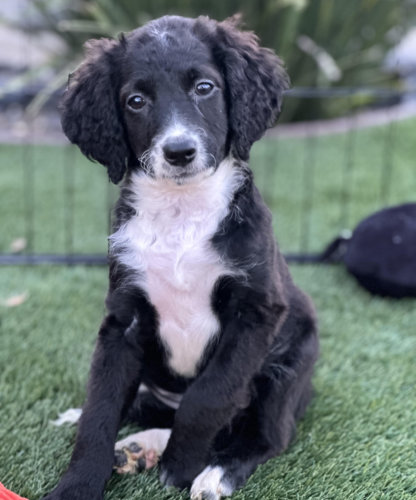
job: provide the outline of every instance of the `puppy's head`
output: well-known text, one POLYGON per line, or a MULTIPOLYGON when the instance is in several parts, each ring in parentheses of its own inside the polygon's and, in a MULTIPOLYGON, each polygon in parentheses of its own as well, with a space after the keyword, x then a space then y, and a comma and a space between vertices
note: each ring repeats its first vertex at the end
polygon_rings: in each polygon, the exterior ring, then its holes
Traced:
POLYGON ((173 16, 166 16, 115 40, 93 40, 87 44, 86 60, 72 75, 62 103, 62 125, 67 136, 86 156, 107 166, 110 179, 115 183, 120 182, 127 168, 138 169, 155 178, 170 178, 182 184, 199 175, 209 175, 229 153, 242 160, 248 160, 250 147, 276 119, 280 109, 283 90, 288 87, 288 79, 279 59, 271 50, 260 47, 255 34, 240 31, 233 19, 221 23, 202 17, 195 20, 173 16))

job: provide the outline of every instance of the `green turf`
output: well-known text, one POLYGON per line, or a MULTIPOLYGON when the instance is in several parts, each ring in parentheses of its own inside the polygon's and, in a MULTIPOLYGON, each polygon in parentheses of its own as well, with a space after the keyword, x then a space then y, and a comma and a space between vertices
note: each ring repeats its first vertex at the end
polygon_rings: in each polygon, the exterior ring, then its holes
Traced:
MULTIPOLYGON (((274 214, 275 229, 282 249, 287 252, 306 251, 318 251, 342 229, 351 228, 362 218, 383 205, 416 200, 416 177, 415 172, 416 142, 414 138, 416 123, 414 119, 395 124, 391 127, 379 127, 331 136, 272 140, 264 139, 253 148, 251 165, 255 171, 256 180, 274 214)), ((108 224, 108 202, 115 199, 116 189, 107 182, 105 168, 93 164, 83 157, 76 149, 50 146, 22 147, 0 145, 0 213, 2 228, 0 236, 0 252, 7 252, 15 239, 26 235, 29 248, 37 252, 106 252, 106 239, 108 224), (34 222, 32 234, 28 222, 34 222), (33 192, 28 188, 34 186, 33 192)))
MULTIPOLYGON (((321 335, 321 356, 315 375, 316 397, 299 427, 296 440, 284 455, 260 467, 243 489, 232 497, 241 500, 304 499, 410 499, 416 496, 415 469, 416 400, 415 396, 416 308, 413 300, 394 302, 372 298, 358 287, 341 267, 310 267, 292 268, 296 281, 312 295, 319 312, 321 335)), ((103 311, 103 301, 106 284, 106 271, 98 268, 19 268, 1 269, 0 301, 13 294, 28 293, 27 301, 15 308, 1 307, 0 394, 1 419, 0 434, 0 480, 10 488, 31 500, 38 498, 56 483, 69 458, 75 432, 71 427, 54 427, 48 422, 57 416, 57 412, 82 403, 89 361, 96 333, 103 311)), ((110 500, 186 499, 186 495, 160 489, 156 472, 135 477, 116 477, 111 480, 105 499, 110 500)))
MULTIPOLYGON (((247 500, 302 499, 416 499, 416 396, 415 354, 416 350, 416 308, 413 300, 393 301, 372 298, 357 286, 341 267, 291 267, 297 283, 310 293, 317 305, 321 334, 321 356, 315 375, 316 396, 299 428, 296 440, 284 455, 260 467, 242 490, 233 494, 233 499, 247 500)), ((0 479, 7 487, 32 500, 38 499, 56 483, 69 459, 75 433, 72 427, 56 428, 49 423, 59 412, 82 403, 89 362, 102 314, 107 278, 105 269, 44 267, 28 268, 0 268, 0 448, 0 479), (3 305, 9 297, 27 293, 24 303, 14 308, 3 305)), ((302 245, 313 250, 319 249, 343 225, 351 225, 381 204, 384 144, 389 129, 382 128, 356 132, 354 136, 342 135, 315 139, 296 139, 262 142, 253 152, 257 180, 274 213, 278 239, 286 251, 296 251, 302 245), (302 206, 307 211, 310 227, 306 240, 303 234, 302 206), (346 148, 352 148, 352 164, 348 163, 344 155, 346 148), (348 201, 344 211, 339 206, 340 196, 348 201)), ((12 146, 0 146, 0 251, 7 251, 14 239, 27 234, 24 216, 26 210, 35 224, 34 249, 45 252, 55 250, 65 252, 70 247, 79 252, 106 251, 107 199, 115 197, 105 178, 105 169, 88 164, 77 154, 69 155, 60 147, 37 147, 32 151, 12 146), (26 206, 31 196, 21 181, 33 175, 35 186, 33 211, 26 206), (75 206, 73 218, 62 202, 65 198, 75 206), (73 227, 73 239, 68 228, 73 227)), ((394 168, 386 195, 388 202, 416 201, 414 120, 395 125, 396 147, 392 157, 394 168)), ((161 489, 154 471, 137 477, 113 477, 108 487, 105 500, 186 499, 187 494, 161 489)))

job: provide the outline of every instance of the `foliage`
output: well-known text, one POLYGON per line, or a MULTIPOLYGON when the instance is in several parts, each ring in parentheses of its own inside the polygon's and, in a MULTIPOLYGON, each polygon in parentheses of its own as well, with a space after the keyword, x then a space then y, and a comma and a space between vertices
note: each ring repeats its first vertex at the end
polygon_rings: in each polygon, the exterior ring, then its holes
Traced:
MULTIPOLYGON (((76 67, 81 57, 83 43, 90 37, 113 36, 122 31, 128 31, 156 17, 166 14, 179 14, 189 16, 205 14, 221 20, 237 12, 242 12, 247 28, 255 31, 259 34, 263 44, 274 48, 285 61, 294 87, 375 86, 390 84, 393 77, 382 72, 382 63, 386 52, 393 42, 398 40, 404 28, 400 28, 405 5, 410 4, 411 0, 396 2, 389 0, 351 0, 344 2, 337 0, 230 0, 223 2, 208 0, 119 0, 76 0, 71 3, 64 0, 33 0, 42 21, 38 28, 54 32, 65 42, 67 50, 65 55, 54 61, 57 77, 49 86, 52 90, 61 84, 69 67, 76 67)), ((285 120, 296 120, 331 116, 346 112, 345 108, 355 104, 362 105, 361 101, 336 102, 326 99, 315 99, 300 104, 298 100, 286 102, 285 120)), ((406 16, 415 15, 409 7, 406 16)), ((43 101, 38 99, 35 108, 43 101)))

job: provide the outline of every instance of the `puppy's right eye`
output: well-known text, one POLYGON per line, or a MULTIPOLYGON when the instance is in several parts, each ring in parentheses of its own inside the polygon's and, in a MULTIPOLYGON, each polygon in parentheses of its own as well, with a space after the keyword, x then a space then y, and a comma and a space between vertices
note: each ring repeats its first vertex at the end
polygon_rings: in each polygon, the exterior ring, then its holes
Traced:
POLYGON ((127 103, 128 107, 132 110, 135 111, 139 110, 144 107, 145 103, 146 105, 146 100, 140 95, 132 95, 132 96, 128 98, 127 103))
POLYGON ((209 81, 200 81, 195 87, 195 91, 198 95, 203 96, 210 94, 214 87, 213 83, 209 81))

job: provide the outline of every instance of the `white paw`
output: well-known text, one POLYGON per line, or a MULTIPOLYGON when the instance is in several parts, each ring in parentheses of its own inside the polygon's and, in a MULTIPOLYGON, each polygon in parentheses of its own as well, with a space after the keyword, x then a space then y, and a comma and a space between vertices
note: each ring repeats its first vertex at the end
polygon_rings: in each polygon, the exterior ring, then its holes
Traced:
POLYGON ((226 479, 224 479, 224 469, 219 466, 211 467, 213 466, 208 466, 197 476, 193 482, 191 489, 191 500, 220 500, 222 497, 231 495, 233 491, 232 487, 226 479))
POLYGON ((117 442, 115 446, 115 462, 114 467, 117 472, 121 474, 130 473, 134 473, 144 469, 149 469, 155 466, 166 447, 171 433, 171 429, 151 429, 133 434, 117 442))

